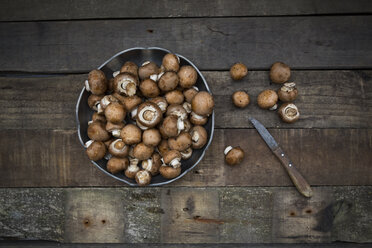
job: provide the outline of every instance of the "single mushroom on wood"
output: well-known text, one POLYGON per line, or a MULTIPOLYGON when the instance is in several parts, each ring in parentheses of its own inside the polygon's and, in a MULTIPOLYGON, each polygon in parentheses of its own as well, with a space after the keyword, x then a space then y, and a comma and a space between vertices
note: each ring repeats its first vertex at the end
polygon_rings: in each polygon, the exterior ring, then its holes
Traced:
POLYGON ((258 106, 263 109, 275 110, 277 107, 278 96, 276 92, 273 90, 268 89, 263 91, 258 95, 257 100, 258 106))
POLYGON ((239 147, 240 146, 236 147, 229 146, 225 148, 224 152, 225 156, 225 160, 228 165, 237 165, 241 163, 245 156, 244 151, 239 147))
POLYGON ((284 63, 280 62, 277 62, 273 64, 270 69, 270 78, 272 82, 280 84, 280 83, 284 83, 288 81, 291 75, 290 67, 284 63))
POLYGON ((242 63, 235 63, 230 69, 230 74, 232 79, 235 80, 240 80, 244 78, 248 73, 248 70, 246 66, 242 63))
POLYGON ((298 91, 294 82, 289 82, 291 83, 284 83, 284 84, 278 91, 278 95, 279 99, 283 102, 290 102, 294 101, 297 97, 298 95, 298 91))
POLYGON ((287 123, 292 123, 296 122, 299 118, 300 116, 300 114, 296 105, 292 103, 285 103, 283 104, 282 104, 278 111, 278 113, 282 120, 287 123))

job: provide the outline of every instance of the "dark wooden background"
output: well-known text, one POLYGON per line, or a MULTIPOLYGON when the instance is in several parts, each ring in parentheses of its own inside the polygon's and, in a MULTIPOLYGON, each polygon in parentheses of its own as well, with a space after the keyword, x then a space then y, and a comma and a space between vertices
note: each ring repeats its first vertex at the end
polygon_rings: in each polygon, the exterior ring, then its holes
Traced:
POLYGON ((138 243, 134 247, 371 247, 372 237, 372 1, 321 0, 201 1, 194 0, 180 1, 163 0, 91 1, 6 0, 0 2, 0 238, 0 245, 47 247, 60 243, 63 248, 84 243, 138 243), (78 141, 74 114, 76 101, 88 71, 98 66, 117 52, 135 46, 160 46, 185 56, 198 66, 207 80, 216 100, 216 127, 214 140, 202 162, 185 177, 166 187, 152 188, 132 188, 113 180, 91 165, 78 141), (233 107, 230 97, 234 91, 244 89, 254 99, 262 89, 279 87, 270 83, 267 70, 274 61, 284 61, 292 67, 292 79, 297 83, 300 95, 296 101, 301 113, 301 120, 292 125, 282 123, 274 112, 260 110, 254 100, 247 109, 239 110, 233 107), (254 116, 268 128, 313 187, 315 194, 310 200, 301 197, 278 162, 248 121, 248 116, 254 116), (233 168, 224 165, 223 149, 227 145, 240 145, 248 156, 241 165, 233 168), (238 60, 249 67, 249 75, 242 82, 232 82, 228 70, 238 60))

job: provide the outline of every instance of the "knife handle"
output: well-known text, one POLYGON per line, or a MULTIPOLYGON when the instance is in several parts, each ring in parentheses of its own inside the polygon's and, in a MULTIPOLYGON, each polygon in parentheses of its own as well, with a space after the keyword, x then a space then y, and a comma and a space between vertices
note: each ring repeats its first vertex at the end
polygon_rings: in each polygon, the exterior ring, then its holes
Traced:
POLYGON ((311 187, 300 173, 294 166, 293 164, 288 157, 284 154, 283 150, 279 147, 273 151, 273 152, 280 161, 288 173, 291 179, 296 187, 300 193, 306 197, 311 197, 313 194, 311 187))

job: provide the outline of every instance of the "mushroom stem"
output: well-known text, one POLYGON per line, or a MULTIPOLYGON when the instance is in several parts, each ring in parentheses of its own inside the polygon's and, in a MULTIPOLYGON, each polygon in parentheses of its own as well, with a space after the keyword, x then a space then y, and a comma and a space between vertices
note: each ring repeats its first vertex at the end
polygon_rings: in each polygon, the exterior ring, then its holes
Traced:
POLYGON ((225 155, 229 154, 227 153, 233 149, 233 147, 231 146, 229 146, 225 148, 224 153, 225 155))
POLYGON ((192 139, 193 142, 198 142, 199 138, 199 134, 196 130, 196 132, 193 132, 192 139))
POLYGON ((278 105, 276 104, 270 108, 268 109, 270 110, 273 111, 271 110, 276 110, 278 105))
POLYGON ((120 129, 116 129, 112 131, 112 135, 117 138, 120 138, 121 130, 120 129))
POLYGON ((177 168, 181 166, 180 159, 181 158, 175 158, 169 163, 173 168, 177 168))
POLYGON ((85 87, 88 92, 90 92, 90 89, 88 80, 85 80, 85 87))
POLYGON ((115 72, 114 71, 112 75, 114 76, 112 77, 115 77, 120 74, 120 71, 116 71, 115 72))
POLYGON ((98 114, 103 113, 103 109, 100 103, 98 103, 97 106, 97 112, 98 114))
POLYGON ((178 133, 179 133, 183 130, 185 129, 184 121, 180 118, 178 118, 177 121, 177 125, 178 133))
POLYGON ((142 66, 144 66, 150 63, 150 61, 147 61, 143 62, 142 66))
POLYGON ((86 149, 87 148, 95 141, 92 140, 87 141, 85 144, 86 149))
POLYGON ((131 112, 131 115, 132 119, 136 119, 138 107, 134 108, 131 112))
POLYGON ((106 160, 110 160, 113 156, 109 153, 106 153, 104 157, 106 160))

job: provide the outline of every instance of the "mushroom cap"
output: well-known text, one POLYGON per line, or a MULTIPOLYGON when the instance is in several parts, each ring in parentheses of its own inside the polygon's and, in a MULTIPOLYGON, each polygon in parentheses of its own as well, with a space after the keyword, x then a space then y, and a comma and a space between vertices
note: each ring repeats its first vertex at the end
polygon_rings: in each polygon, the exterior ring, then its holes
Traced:
POLYGON ((126 61, 122 67, 121 66, 120 73, 129 73, 135 76, 138 76, 138 66, 134 63, 130 61, 127 61, 127 63, 126 61))
POLYGON ((213 110, 214 104, 214 100, 212 95, 205 91, 201 91, 197 93, 192 100, 191 104, 193 112, 194 112, 199 115, 203 116, 207 116, 211 114, 213 110))
POLYGON ((271 108, 276 105, 276 104, 278 100, 278 96, 277 94, 274 90, 268 89, 263 91, 258 95, 257 100, 257 102, 260 108, 264 109, 268 109, 271 108))
POLYGON ((122 140, 123 139, 117 139, 110 143, 108 150, 110 154, 116 157, 118 157, 123 158, 128 156, 129 152, 129 146, 126 145, 122 140))
POLYGON ((194 112, 191 112, 190 117, 190 122, 195 125, 205 125, 207 123, 208 119, 208 117, 204 116, 198 115, 194 112))
POLYGON ((163 159, 163 160, 166 165, 170 165, 170 164, 174 159, 178 159, 181 160, 181 155, 179 151, 175 150, 170 150, 164 154, 163 159))
POLYGON ((161 155, 164 156, 164 154, 170 150, 168 143, 168 140, 164 139, 163 138, 157 147, 158 150, 161 155))
POLYGON ((182 104, 184 100, 184 96, 182 92, 178 90, 172 90, 174 91, 170 91, 165 94, 165 97, 169 105, 170 104, 182 104))
POLYGON ((162 119, 162 112, 158 105, 152 102, 148 101, 139 105, 137 112, 137 121, 141 124, 146 127, 153 127, 160 123, 162 119))
POLYGON ((199 149, 203 147, 204 147, 207 142, 208 138, 208 136, 207 132, 204 127, 197 125, 198 126, 194 126, 191 130, 190 133, 192 140, 192 148, 195 149, 199 149))
POLYGON ((168 137, 174 137, 178 135, 178 128, 177 126, 178 118, 174 116, 167 116, 164 120, 161 126, 160 130, 161 134, 163 132, 164 135, 168 137))
POLYGON ((232 96, 232 98, 234 105, 240 108, 244 108, 250 103, 250 99, 248 94, 246 92, 242 91, 236 91, 232 96))
POLYGON ((227 164, 232 165, 236 165, 241 163, 244 158, 244 151, 238 146, 239 147, 232 148, 225 156, 225 160, 227 164))
POLYGON ((112 102, 106 107, 104 113, 106 118, 108 122, 117 123, 119 123, 123 121, 126 115, 126 112, 124 108, 120 103, 116 102, 112 102))
POLYGON ((154 151, 154 147, 148 146, 143 143, 140 143, 136 145, 135 146, 133 149, 133 156, 139 160, 145 160, 149 158, 150 158, 154 151))
POLYGON ((140 68, 139 66, 138 74, 140 79, 143 80, 148 78, 152 75, 154 74, 158 74, 159 72, 159 67, 153 62, 145 62, 140 68))
POLYGON ((142 135, 142 140, 145 145, 156 147, 159 144, 161 140, 161 135, 158 129, 150 128, 152 129, 145 130, 142 135))
POLYGON ((172 71, 177 72, 179 69, 180 65, 180 61, 178 56, 174 54, 168 53, 163 57, 162 64, 163 68, 164 66, 165 71, 172 71))
POLYGON ((291 83, 284 83, 284 84, 278 91, 278 95, 279 99, 283 102, 290 102, 294 101, 297 97, 298 95, 298 91, 294 82, 289 82, 291 83))
POLYGON ((158 84, 159 88, 164 92, 172 91, 173 90, 177 87, 179 82, 179 78, 177 74, 175 72, 169 71, 167 72, 165 72, 160 78, 158 84))
POLYGON ((196 71, 195 68, 189 65, 184 65, 186 66, 182 66, 178 72, 179 80, 179 85, 183 88, 191 88, 196 83, 197 79, 198 76, 196 71))
POLYGON ((137 90, 138 81, 137 77, 129 73, 121 73, 115 77, 114 80, 114 91, 117 93, 128 96, 132 96, 136 94, 137 90))
POLYGON ((94 141, 87 147, 86 151, 86 155, 87 153, 89 159, 95 161, 102 159, 103 159, 106 153, 106 147, 104 143, 100 141, 94 141))
POLYGON ((276 62, 271 66, 270 73, 270 78, 272 82, 277 83, 284 83, 288 81, 291 75, 290 67, 284 63, 280 62, 276 62))
POLYGON ((165 98, 163 97, 156 97, 149 100, 149 101, 154 103, 158 105, 159 108, 161 109, 162 113, 165 113, 167 109, 168 105, 168 104, 165 98))
POLYGON ((107 166, 107 171, 108 171, 113 174, 115 174, 119 172, 127 169, 129 164, 129 162, 128 158, 123 158, 113 157, 109 159, 106 166, 107 166))
POLYGON ((142 103, 142 99, 139 96, 135 95, 133 96, 128 97, 124 97, 122 103, 125 108, 128 112, 133 110, 135 108, 140 104, 142 103))
POLYGON ((88 125, 87 133, 88 137, 92 140, 99 141, 105 141, 109 140, 111 136, 110 135, 105 129, 105 124, 99 121, 93 121, 92 123, 88 125))
POLYGON ((114 78, 110 78, 107 82, 107 90, 110 94, 111 93, 114 91, 114 78))
POLYGON ((153 153, 153 155, 147 160, 142 161, 142 168, 146 170, 147 171, 149 171, 152 176, 156 175, 159 173, 159 169, 162 164, 161 157, 158 153, 153 153))
POLYGON ((88 102, 89 107, 94 110, 97 111, 97 106, 100 102, 104 95, 97 95, 91 94, 88 98, 87 102, 88 102))
POLYGON ((130 165, 125 171, 125 176, 127 176, 129 178, 134 179, 136 174, 140 169, 137 165, 138 164, 138 160, 137 159, 131 159, 130 161, 130 165), (137 161, 137 164, 133 165, 132 166, 132 162, 135 160, 137 161))
POLYGON ((88 75, 88 82, 91 93, 97 95, 101 95, 105 93, 107 89, 107 82, 105 74, 100 70, 97 69, 90 71, 88 75))
POLYGON ((172 179, 180 175, 181 171, 181 167, 174 168, 171 166, 160 166, 159 171, 162 176, 167 179, 172 179))
POLYGON ((140 83, 140 90, 143 95, 144 96, 148 98, 152 98, 156 97, 160 94, 160 90, 156 82, 151 79, 146 79, 140 83))
POLYGON ((189 148, 185 150, 180 152, 181 154, 182 159, 185 160, 189 159, 192 155, 193 151, 191 147, 189 147, 189 148))
POLYGON ((170 149, 180 151, 184 151, 189 148, 192 144, 191 134, 190 136, 190 134, 186 132, 182 132, 181 134, 176 137, 172 138, 169 138, 168 143, 170 149))
POLYGON ((118 129, 120 130, 126 125, 122 122, 118 123, 107 122, 105 127, 106 131, 111 132, 115 130, 119 130, 118 129))
POLYGON ((139 186, 146 186, 146 185, 150 184, 151 180, 151 176, 150 172, 149 172, 145 170, 141 170, 136 173, 135 178, 136 181, 139 186))
POLYGON ((199 91, 193 87, 193 88, 186 89, 183 93, 185 98, 185 101, 189 103, 191 103, 191 102, 193 98, 199 91))
POLYGON ((133 124, 127 124, 121 131, 121 139, 123 140, 125 144, 129 145, 133 145, 141 142, 141 137, 142 132, 140 128, 133 124))
POLYGON ((246 76, 248 72, 248 70, 246 66, 242 63, 235 63, 230 69, 230 74, 233 80, 240 80, 246 76))
POLYGON ((183 106, 178 104, 171 104, 173 105, 169 105, 167 109, 166 116, 174 116, 183 120, 187 119, 188 115, 187 112, 183 106))
POLYGON ((92 116, 92 121, 100 121, 104 123, 106 123, 107 120, 106 119, 104 115, 99 114, 96 112, 94 112, 92 116))
POLYGON ((300 116, 300 114, 296 105, 292 103, 285 103, 283 104, 282 104, 278 111, 278 113, 282 120, 287 123, 292 123, 296 122, 299 118, 300 116))

